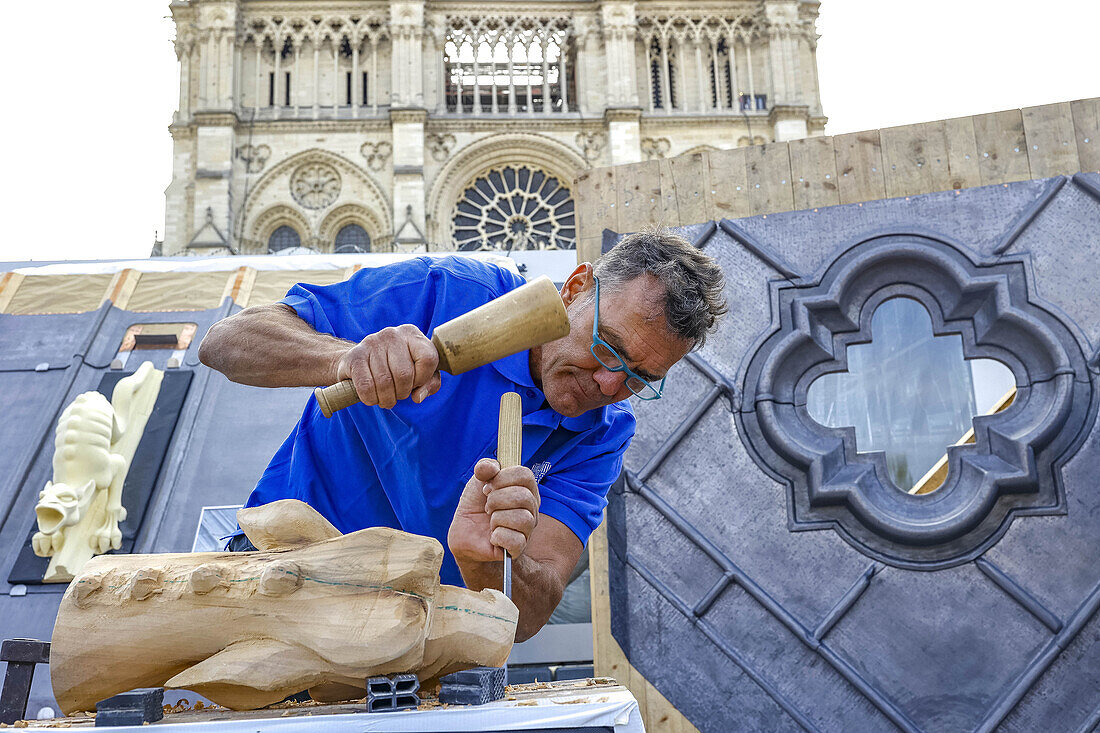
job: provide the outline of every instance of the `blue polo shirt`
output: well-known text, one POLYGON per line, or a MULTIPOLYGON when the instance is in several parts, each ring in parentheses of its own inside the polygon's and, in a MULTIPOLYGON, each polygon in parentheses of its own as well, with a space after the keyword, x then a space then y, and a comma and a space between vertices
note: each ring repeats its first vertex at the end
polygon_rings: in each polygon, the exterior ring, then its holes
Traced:
MULTIPOLYGON (((245 505, 254 506, 285 498, 300 499, 315 508, 343 533, 373 526, 384 526, 436 538, 447 549, 446 535, 461 493, 478 460, 495 456, 500 396, 510 390, 521 395, 523 419, 522 462, 532 470, 540 486, 541 512, 567 525, 583 543, 600 522, 609 487, 620 472, 623 454, 634 434, 635 418, 628 402, 620 402, 569 419, 551 409, 530 374, 527 350, 457 376, 443 373, 441 389, 419 405, 406 398, 390 410, 356 404, 325 418, 311 395, 295 428, 278 450, 245 505)), ((430 338, 434 328, 525 283, 519 275, 485 262, 463 257, 422 257, 379 268, 362 269, 346 281, 329 286, 295 285, 282 301, 318 332, 357 342, 386 327, 412 323, 430 338)), ((463 586, 457 564, 447 550, 440 575, 444 583, 463 586)))

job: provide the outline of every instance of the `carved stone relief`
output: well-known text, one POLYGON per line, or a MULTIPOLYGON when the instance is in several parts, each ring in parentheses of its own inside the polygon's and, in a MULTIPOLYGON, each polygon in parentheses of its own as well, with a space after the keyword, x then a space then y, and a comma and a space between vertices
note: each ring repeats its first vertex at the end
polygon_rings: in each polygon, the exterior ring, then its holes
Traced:
POLYGON ((442 134, 436 133, 431 133, 427 135, 427 146, 431 154, 434 159, 441 162, 447 159, 456 143, 456 139, 454 135, 447 133, 442 134))
POLYGON ((367 142, 361 146, 360 151, 366 160, 368 166, 371 170, 376 172, 381 171, 392 152, 392 144, 386 141, 374 143, 367 142))
POLYGON ((591 166, 597 161, 603 150, 606 144, 606 135, 601 132, 581 132, 576 135, 575 140, 577 145, 581 150, 586 162, 591 166))
POLYGON ((290 179, 290 188, 293 198, 301 205, 309 209, 322 209, 333 203, 339 195, 341 188, 341 178, 336 169, 325 163, 314 162, 302 165, 293 173, 290 179))
POLYGON ((670 142, 668 138, 643 138, 641 142, 641 149, 647 159, 664 158, 670 150, 670 142))
POLYGON ((268 145, 262 144, 257 146, 249 145, 244 145, 237 148, 236 153, 238 158, 246 162, 246 168, 248 173, 257 173, 262 171, 270 157, 271 153, 271 149, 268 145))

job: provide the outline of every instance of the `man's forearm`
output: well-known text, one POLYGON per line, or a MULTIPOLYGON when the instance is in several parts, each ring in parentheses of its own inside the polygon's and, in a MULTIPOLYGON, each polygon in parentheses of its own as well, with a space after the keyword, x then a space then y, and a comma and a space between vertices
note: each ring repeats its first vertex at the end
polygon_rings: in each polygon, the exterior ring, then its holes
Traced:
POLYGON ((336 383, 337 362, 355 344, 315 331, 288 306, 277 304, 248 308, 213 325, 198 349, 201 362, 223 373, 232 381, 253 386, 274 387, 318 386, 336 383))
MULTIPOLYGON (((520 611, 516 637, 516 643, 524 641, 538 632, 547 621, 561 600, 564 589, 560 574, 552 564, 537 560, 525 554, 513 560, 512 579, 512 600, 520 611)), ((490 563, 469 563, 459 566, 468 589, 479 591, 485 588, 502 589, 503 581, 503 561, 490 563)))

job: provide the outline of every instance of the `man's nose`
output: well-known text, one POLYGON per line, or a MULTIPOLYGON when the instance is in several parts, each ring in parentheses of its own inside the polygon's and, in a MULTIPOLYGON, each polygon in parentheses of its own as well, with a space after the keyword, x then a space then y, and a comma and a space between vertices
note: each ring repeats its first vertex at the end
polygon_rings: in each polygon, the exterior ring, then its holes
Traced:
POLYGON ((611 397, 619 393, 627 377, 625 372, 612 372, 601 366, 593 373, 593 378, 599 386, 602 394, 606 396, 611 397))

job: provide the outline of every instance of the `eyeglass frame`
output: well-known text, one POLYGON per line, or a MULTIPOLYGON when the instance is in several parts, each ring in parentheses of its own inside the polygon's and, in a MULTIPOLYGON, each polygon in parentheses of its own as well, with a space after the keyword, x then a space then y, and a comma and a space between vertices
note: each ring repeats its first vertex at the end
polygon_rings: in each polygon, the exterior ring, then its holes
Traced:
POLYGON ((644 378, 634 372, 626 366, 626 362, 612 346, 598 336, 600 283, 598 277, 592 275, 595 282, 595 303, 594 320, 592 336, 593 340, 590 350, 593 356, 601 366, 611 372, 624 372, 628 378, 623 382, 631 392, 640 399, 648 401, 660 399, 663 395, 663 389, 667 376, 662 378, 659 385, 655 387, 651 381, 644 378), (619 367, 612 367, 606 364, 597 354, 595 350, 597 345, 604 347, 619 363, 619 367), (645 396, 629 385, 631 378, 639 380, 655 393, 653 396, 645 396))

